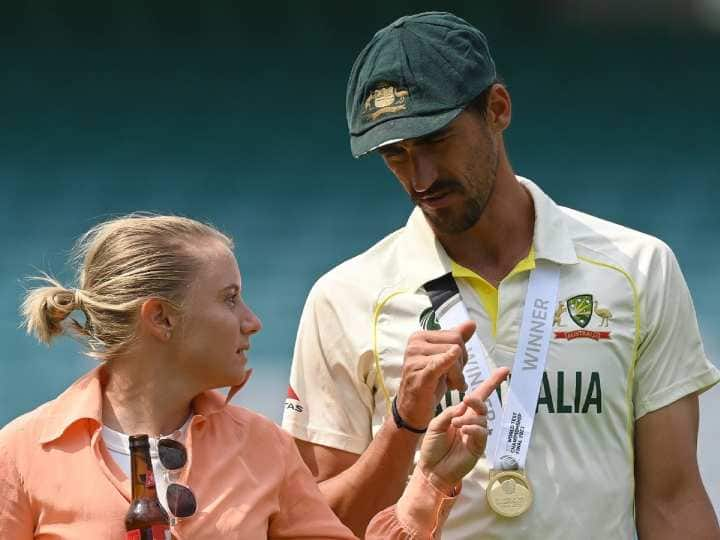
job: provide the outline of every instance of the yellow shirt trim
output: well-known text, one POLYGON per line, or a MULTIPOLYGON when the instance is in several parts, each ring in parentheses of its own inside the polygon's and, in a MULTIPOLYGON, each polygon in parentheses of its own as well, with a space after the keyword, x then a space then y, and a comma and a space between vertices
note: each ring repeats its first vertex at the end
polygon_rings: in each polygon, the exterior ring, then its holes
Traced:
POLYGON ((376 381, 379 385, 384 397, 386 406, 386 412, 389 417, 391 414, 391 401, 389 392, 385 383, 384 374, 380 362, 380 358, 377 343, 377 335, 378 321, 383 308, 387 302, 396 296, 408 292, 404 290, 399 290, 391 293, 384 297, 375 307, 373 317, 372 345, 373 349, 373 356, 375 369, 376 381))
POLYGON ((632 291, 633 297, 635 328, 633 348, 633 355, 628 372, 626 394, 626 404, 628 416, 626 422, 626 427, 628 438, 628 450, 629 454, 628 458, 630 463, 634 463, 634 399, 633 395, 636 365, 637 365, 639 352, 641 325, 641 315, 637 285, 629 273, 620 267, 586 257, 578 256, 579 259, 588 263, 614 270, 622 274, 628 281, 632 291))
MULTIPOLYGON (((499 299, 499 291, 487 281, 473 271, 456 263, 455 261, 451 261, 451 269, 453 277, 465 279, 467 283, 471 286, 478 296, 482 304, 492 323, 492 335, 495 336, 497 326, 499 299)), ((535 268, 535 257, 534 248, 532 245, 529 252, 525 258, 521 259, 506 277, 500 283, 521 272, 528 271, 535 268)))

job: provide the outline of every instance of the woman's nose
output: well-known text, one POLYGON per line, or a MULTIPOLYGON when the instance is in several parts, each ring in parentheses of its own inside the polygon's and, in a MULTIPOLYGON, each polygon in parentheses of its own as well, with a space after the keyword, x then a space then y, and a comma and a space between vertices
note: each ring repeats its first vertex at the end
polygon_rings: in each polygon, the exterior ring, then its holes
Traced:
POLYGON ((241 329, 243 333, 249 335, 254 334, 258 332, 262 329, 262 324, 260 320, 249 307, 245 306, 245 309, 242 315, 241 324, 241 329))

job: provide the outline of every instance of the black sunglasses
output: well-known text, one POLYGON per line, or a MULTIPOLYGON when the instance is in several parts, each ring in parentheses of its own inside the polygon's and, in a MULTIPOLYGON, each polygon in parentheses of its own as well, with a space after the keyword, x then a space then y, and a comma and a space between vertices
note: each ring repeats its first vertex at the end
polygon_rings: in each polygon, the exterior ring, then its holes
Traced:
MULTIPOLYGON (((175 483, 170 483, 167 488, 166 497, 169 511, 176 517, 183 518, 192 516, 197 511, 197 501, 192 491, 186 486, 175 483)), ((158 441, 158 453, 161 464, 168 470, 176 470, 182 468, 187 462, 187 451, 183 444, 175 440, 167 438, 163 438, 158 441)))

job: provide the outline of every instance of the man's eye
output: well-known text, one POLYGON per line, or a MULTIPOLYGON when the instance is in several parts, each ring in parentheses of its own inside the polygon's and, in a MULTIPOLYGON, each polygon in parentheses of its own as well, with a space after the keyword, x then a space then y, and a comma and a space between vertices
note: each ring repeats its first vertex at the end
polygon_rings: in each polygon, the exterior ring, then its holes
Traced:
POLYGON ((236 294, 232 294, 234 295, 229 296, 226 298, 226 302, 232 306, 235 306, 237 302, 238 298, 238 295, 236 294))
POLYGON ((449 138, 449 134, 445 133, 441 133, 436 135, 428 137, 426 140, 427 145, 428 144, 436 144, 440 143, 449 138))
POLYGON ((403 156, 404 152, 400 149, 383 149, 380 153, 384 158, 389 159, 397 159, 403 156))

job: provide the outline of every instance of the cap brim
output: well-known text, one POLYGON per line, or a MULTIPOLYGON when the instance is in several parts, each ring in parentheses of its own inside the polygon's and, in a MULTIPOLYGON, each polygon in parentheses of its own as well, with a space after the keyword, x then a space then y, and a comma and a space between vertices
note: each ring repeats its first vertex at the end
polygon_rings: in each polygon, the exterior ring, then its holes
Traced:
POLYGON ((353 156, 357 158, 386 145, 408 139, 425 136, 444 127, 453 120, 464 110, 465 106, 461 106, 435 115, 397 118, 390 119, 373 127, 360 135, 351 135, 350 145, 353 156))

